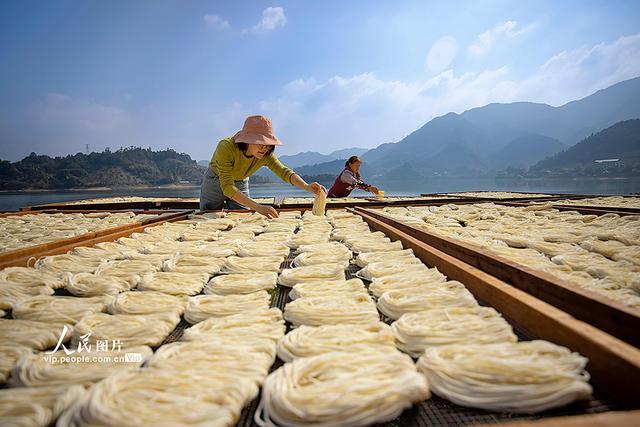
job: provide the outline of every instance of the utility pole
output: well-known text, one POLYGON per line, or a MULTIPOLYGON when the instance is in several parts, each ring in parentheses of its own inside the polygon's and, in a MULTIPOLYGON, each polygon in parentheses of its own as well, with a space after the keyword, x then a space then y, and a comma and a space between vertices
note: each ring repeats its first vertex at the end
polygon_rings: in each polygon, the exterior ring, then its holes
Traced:
POLYGON ((89 144, 85 144, 86 153, 88 156, 89 152, 89 144))

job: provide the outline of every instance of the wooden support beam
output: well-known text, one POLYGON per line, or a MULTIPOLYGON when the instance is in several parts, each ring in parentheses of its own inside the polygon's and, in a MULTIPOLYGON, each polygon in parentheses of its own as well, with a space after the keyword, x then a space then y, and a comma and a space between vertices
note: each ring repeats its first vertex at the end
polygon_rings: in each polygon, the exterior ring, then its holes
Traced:
MULTIPOLYGON (((503 427, 588 427, 627 427, 640 425, 640 411, 612 411, 602 413, 571 416, 554 417, 535 420, 528 420, 508 422, 500 425, 503 427)), ((484 424, 482 425, 476 425, 476 427, 487 427, 491 424, 484 424)))
POLYGON ((348 209, 363 218, 373 230, 381 231, 394 240, 400 240, 405 248, 411 248, 417 257, 429 266, 436 267, 450 279, 457 280, 464 284, 478 299, 492 306, 506 318, 512 322, 532 339, 543 339, 564 346, 589 358, 588 368, 594 384, 634 409, 640 406, 637 396, 640 379, 640 350, 598 329, 535 297, 508 284, 503 281, 435 248, 361 210, 348 209))
POLYGON ((194 211, 183 211, 183 212, 164 214, 157 217, 120 226, 83 234, 68 239, 64 239, 2 253, 0 253, 0 269, 15 266, 27 266, 34 260, 44 256, 62 254, 78 246, 92 246, 97 243, 101 242, 114 240, 120 237, 127 236, 134 232, 141 231, 147 227, 177 220, 185 219, 194 211))
POLYGON ((635 346, 640 348, 640 311, 631 308, 617 301, 611 300, 600 294, 579 287, 545 272, 529 268, 500 256, 481 251, 477 248, 461 241, 433 234, 416 228, 373 210, 365 210, 367 214, 441 251, 494 276, 538 298, 635 346))

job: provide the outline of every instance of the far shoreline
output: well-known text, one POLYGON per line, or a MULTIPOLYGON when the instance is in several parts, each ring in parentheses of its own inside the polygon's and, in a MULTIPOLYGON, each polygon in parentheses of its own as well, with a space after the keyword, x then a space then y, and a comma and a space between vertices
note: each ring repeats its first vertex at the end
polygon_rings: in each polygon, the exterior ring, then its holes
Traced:
POLYGON ((43 193, 71 193, 94 192, 109 192, 126 191, 149 190, 156 189, 160 190, 164 189, 168 189, 172 190, 177 189, 193 189, 200 188, 200 184, 195 185, 195 184, 168 184, 164 185, 153 185, 133 186, 111 187, 92 187, 57 189, 34 189, 12 190, 0 190, 0 194, 20 194, 43 193))

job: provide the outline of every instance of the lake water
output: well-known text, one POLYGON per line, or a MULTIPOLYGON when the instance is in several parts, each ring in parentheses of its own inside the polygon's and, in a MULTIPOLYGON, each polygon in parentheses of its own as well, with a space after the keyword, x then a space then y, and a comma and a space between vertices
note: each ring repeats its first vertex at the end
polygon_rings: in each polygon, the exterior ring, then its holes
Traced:
MULTIPOLYGON (((427 179, 420 182, 397 182, 375 183, 389 195, 417 195, 424 193, 467 191, 517 191, 546 193, 607 194, 627 194, 640 192, 640 178, 616 179, 592 179, 588 178, 574 179, 542 179, 525 181, 521 180, 498 180, 483 178, 475 179, 465 178, 455 179, 427 179)), ((96 191, 36 192, 20 193, 0 193, 0 210, 17 210, 21 207, 82 199, 122 196, 169 197, 199 197, 199 188, 163 188, 127 189, 96 191)), ((281 183, 270 183, 268 184, 252 184, 250 189, 251 197, 305 196, 309 194, 295 187, 281 183)), ((367 194, 356 189, 351 195, 367 194)), ((331 186, 331 182, 322 182, 326 187, 331 186)))

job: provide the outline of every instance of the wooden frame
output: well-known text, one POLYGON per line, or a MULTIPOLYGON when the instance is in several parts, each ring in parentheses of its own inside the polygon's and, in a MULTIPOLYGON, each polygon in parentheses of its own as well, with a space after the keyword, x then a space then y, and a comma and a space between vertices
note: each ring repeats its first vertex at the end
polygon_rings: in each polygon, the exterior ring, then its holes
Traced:
POLYGON ((592 376, 593 382, 619 400, 632 407, 638 407, 640 403, 637 398, 638 386, 640 382, 640 350, 582 321, 576 319, 565 312, 494 277, 483 271, 437 249, 361 210, 349 210, 354 213, 361 216, 373 230, 381 231, 394 240, 400 240, 404 247, 412 249, 417 257, 427 265, 436 267, 449 278, 461 282, 480 300, 489 304, 511 321, 531 338, 544 339, 569 348, 589 358, 588 370, 592 376))
MULTIPOLYGON (((408 225, 383 214, 366 210, 367 214, 407 234, 502 280, 536 297, 565 311, 570 314, 640 348, 640 313, 620 303, 595 292, 583 289, 548 273, 526 267, 500 256, 484 253, 472 246, 461 241, 433 234, 408 225)), ((362 209, 356 208, 358 212, 362 209)))
POLYGON ((83 234, 66 239, 58 240, 0 253, 0 269, 13 266, 28 266, 31 260, 39 258, 43 256, 65 253, 69 250, 77 246, 87 245, 91 246, 96 243, 103 241, 107 241, 130 234, 136 231, 142 230, 147 227, 160 224, 165 222, 174 221, 185 218, 194 211, 183 211, 175 213, 164 213, 155 218, 148 219, 143 221, 134 222, 120 226, 100 230, 83 234))
MULTIPOLYGON (((546 418, 534 420, 524 420, 509 422, 500 425, 503 427, 582 427, 586 426, 597 427, 624 427, 640 425, 640 411, 611 411, 602 413, 570 416, 556 417, 546 418)), ((476 427, 488 427, 488 424, 476 425, 476 427)))

